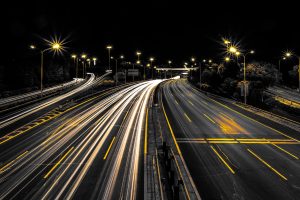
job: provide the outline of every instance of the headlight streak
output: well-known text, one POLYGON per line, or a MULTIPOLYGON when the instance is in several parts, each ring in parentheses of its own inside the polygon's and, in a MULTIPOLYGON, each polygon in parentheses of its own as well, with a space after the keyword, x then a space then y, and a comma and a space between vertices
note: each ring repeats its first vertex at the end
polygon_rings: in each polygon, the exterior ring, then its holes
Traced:
POLYGON ((21 191, 17 190, 21 185, 24 187, 40 175, 49 169, 45 164, 51 158, 53 164, 57 162, 61 155, 57 152, 64 152, 68 149, 74 146, 73 150, 64 160, 47 178, 45 184, 37 191, 36 195, 43 195, 37 197, 45 199, 52 198, 71 198, 73 197, 100 150, 110 134, 117 121, 128 106, 135 98, 136 100, 128 116, 129 122, 127 128, 123 130, 123 136, 121 140, 117 137, 114 145, 116 150, 111 153, 117 156, 110 174, 109 183, 107 181, 106 190, 109 197, 113 191, 118 172, 116 172, 119 168, 125 153, 124 149, 132 135, 132 154, 129 161, 128 173, 126 179, 130 181, 129 185, 126 189, 126 198, 131 199, 136 195, 138 167, 139 161, 139 154, 141 150, 141 138, 142 130, 144 125, 143 120, 145 116, 145 112, 150 93, 157 85, 161 81, 150 81, 137 84, 124 89, 106 98, 77 115, 67 124, 50 136, 43 142, 32 149, 25 155, 11 165, 9 169, 0 175, 0 199, 4 198, 11 194, 16 195, 21 191), (30 176, 34 174, 34 177, 30 176))
POLYGON ((48 101, 33 108, 29 109, 10 117, 9 118, 2 121, 0 121, 0 129, 9 125, 23 118, 40 110, 44 108, 60 101, 64 99, 88 88, 92 85, 94 84, 95 79, 95 75, 93 74, 91 74, 91 76, 89 80, 85 83, 79 87, 73 90, 48 101))

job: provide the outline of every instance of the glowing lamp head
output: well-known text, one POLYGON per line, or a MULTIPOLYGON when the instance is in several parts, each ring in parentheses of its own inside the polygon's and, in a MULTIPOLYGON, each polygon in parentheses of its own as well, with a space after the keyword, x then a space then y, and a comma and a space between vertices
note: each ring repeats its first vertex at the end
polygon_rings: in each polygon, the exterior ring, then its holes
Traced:
POLYGON ((140 61, 139 60, 135 63, 140 64, 140 61))
POLYGON ((232 53, 236 53, 237 52, 237 48, 233 46, 229 47, 229 52, 232 53))
POLYGON ((141 52, 138 51, 137 53, 136 51, 136 55, 139 55, 137 56, 141 55, 141 52))
POLYGON ((59 50, 61 47, 62 46, 58 43, 54 43, 52 46, 52 49, 57 50, 59 50))
POLYGON ((191 61, 194 62, 195 62, 195 58, 191 58, 191 61))
POLYGON ((71 57, 75 59, 77 56, 74 54, 72 54, 71 57))
POLYGON ((236 56, 240 56, 241 53, 237 51, 236 53, 235 51, 236 56))
POLYGON ((228 45, 228 44, 232 43, 228 40, 224 39, 224 44, 228 45))
POLYGON ((92 58, 93 61, 97 61, 97 58, 95 57, 92 58))
POLYGON ((150 59, 151 62, 155 60, 154 59, 152 56, 150 59))
POLYGON ((229 57, 225 57, 225 61, 228 62, 230 61, 230 58, 229 57))
POLYGON ((169 64, 171 64, 173 62, 169 60, 168 63, 169 64))
POLYGON ((31 48, 29 49, 36 49, 36 47, 37 46, 33 45, 28 46, 31 48))
POLYGON ((111 48, 112 50, 112 46, 110 45, 109 44, 106 48, 110 50, 111 48))
POLYGON ((284 55, 287 57, 291 57, 292 55, 292 53, 290 52, 288 52, 284 55))
POLYGON ((212 60, 211 59, 207 62, 212 63, 212 60))
POLYGON ((252 50, 251 49, 250 54, 254 54, 255 52, 256 51, 252 50))
POLYGON ((81 57, 83 59, 87 58, 87 55, 86 54, 82 54, 81 57))
POLYGON ((121 54, 120 59, 124 59, 124 56, 122 55, 121 54))

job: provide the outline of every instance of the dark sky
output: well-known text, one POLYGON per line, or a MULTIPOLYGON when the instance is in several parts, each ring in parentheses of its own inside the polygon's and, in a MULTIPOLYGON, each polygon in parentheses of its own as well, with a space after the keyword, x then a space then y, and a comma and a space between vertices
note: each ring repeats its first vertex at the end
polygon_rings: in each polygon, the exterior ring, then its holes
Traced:
POLYGON ((230 37, 235 41, 239 41, 242 47, 246 49, 254 48, 257 52, 256 59, 275 61, 282 51, 288 48, 299 52, 300 36, 299 22, 300 18, 297 12, 298 5, 290 1, 237 1, 191 1, 181 0, 176 3, 172 1, 157 0, 133 2, 127 1, 116 1, 100 0, 96 1, 84 0, 80 2, 61 0, 46 0, 17 2, 10 0, 6 6, 2 2, 0 14, 2 42, 7 48, 1 50, 5 61, 14 58, 28 51, 28 44, 34 42, 38 45, 42 44, 41 37, 48 38, 55 34, 64 37, 68 37, 68 52, 86 52, 91 55, 95 55, 105 62, 107 56, 105 48, 106 44, 112 44, 114 48, 112 53, 116 55, 122 53, 132 59, 135 51, 139 49, 143 53, 142 58, 153 56, 161 63, 168 59, 181 63, 191 57, 221 59, 222 48, 218 43, 222 36, 230 37))

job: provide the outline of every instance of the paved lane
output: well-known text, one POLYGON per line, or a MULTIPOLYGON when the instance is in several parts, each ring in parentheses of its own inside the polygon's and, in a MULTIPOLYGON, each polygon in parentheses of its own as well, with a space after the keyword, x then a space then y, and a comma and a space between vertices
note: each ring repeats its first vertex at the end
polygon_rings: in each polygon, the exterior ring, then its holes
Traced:
POLYGON ((201 196, 205 199, 297 199, 300 195, 300 181, 299 144, 300 132, 296 134, 292 134, 288 131, 284 132, 276 129, 285 129, 279 126, 271 126, 261 122, 251 117, 254 115, 248 115, 235 110, 219 101, 212 99, 196 90, 184 80, 172 80, 162 86, 163 96, 163 100, 174 131, 175 135, 183 156, 201 196))
MULTIPOLYGON (((55 125, 48 124, 48 131, 42 131, 31 138, 26 138, 33 143, 22 147, 18 153, 3 162, 0 168, 0 199, 67 199, 71 198, 78 199, 116 199, 120 198, 131 199, 142 197, 142 175, 143 135, 145 113, 150 95, 160 81, 149 81, 128 87, 86 107, 72 112, 72 115, 65 115, 62 120, 54 120, 55 125), (39 135, 44 135, 39 140, 39 135)), ((5 157, 5 153, 0 155, 5 157)))

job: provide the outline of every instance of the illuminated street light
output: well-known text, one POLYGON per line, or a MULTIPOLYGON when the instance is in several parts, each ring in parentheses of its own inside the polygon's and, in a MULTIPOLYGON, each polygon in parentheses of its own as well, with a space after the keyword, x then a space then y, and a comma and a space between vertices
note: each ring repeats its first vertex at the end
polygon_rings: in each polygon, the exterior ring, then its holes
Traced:
POLYGON ((71 57, 72 58, 74 59, 74 65, 76 73, 76 78, 78 78, 78 58, 76 54, 72 54, 71 57))
MULTIPOLYGON (((152 63, 153 63, 154 59, 153 57, 150 57, 149 61, 150 60, 151 76, 153 80, 153 67, 152 67, 152 63)), ((145 70, 144 70, 144 77, 145 77, 145 70)), ((145 68, 144 68, 145 69, 145 68)))
POLYGON ((112 46, 111 45, 107 45, 106 48, 108 49, 108 53, 109 67, 109 71, 111 66, 111 65, 110 61, 111 62, 110 56, 111 58, 110 54, 110 50, 111 52, 112 46))
POLYGON ((195 62, 195 58, 193 56, 191 59, 192 62, 195 62))
POLYGON ((236 53, 238 51, 236 47, 234 46, 230 46, 228 50, 230 54, 231 53, 236 53))
POLYGON ((92 58, 93 62, 94 67, 96 64, 97 58, 95 57, 92 58))
MULTIPOLYGON (((54 54, 58 52, 59 53, 63 51, 64 49, 65 40, 61 40, 55 37, 50 40, 48 40, 44 39, 49 47, 40 51, 41 52, 41 56, 40 77, 40 86, 41 96, 43 92, 43 75, 44 65, 43 67, 44 61, 44 53, 46 53, 48 51, 53 51, 54 53, 54 54)), ((30 49, 34 50, 37 47, 34 45, 30 45, 30 49)))
POLYGON ((28 46, 31 48, 29 49, 36 49, 36 47, 37 46, 33 45, 28 46))
POLYGON ((225 57, 225 61, 228 62, 230 61, 230 58, 229 57, 225 57))
POLYGON ((292 57, 293 56, 298 58, 298 64, 299 62, 298 67, 298 85, 299 83, 298 90, 299 94, 300 92, 300 56, 296 54, 295 54, 292 52, 287 51, 285 54, 286 57, 289 58, 287 57, 292 57))
POLYGON ((88 56, 86 54, 82 54, 81 57, 82 58, 84 59, 88 56))
POLYGON ((213 63, 212 62, 211 58, 210 60, 208 60, 209 63, 213 63))

